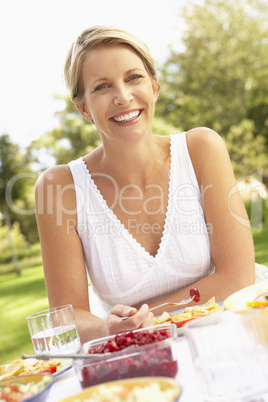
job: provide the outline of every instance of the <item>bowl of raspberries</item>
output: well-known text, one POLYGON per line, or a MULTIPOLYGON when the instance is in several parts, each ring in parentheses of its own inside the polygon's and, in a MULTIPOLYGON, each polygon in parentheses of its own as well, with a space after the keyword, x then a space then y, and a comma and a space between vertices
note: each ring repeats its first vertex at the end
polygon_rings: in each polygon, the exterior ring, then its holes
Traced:
POLYGON ((78 353, 82 355, 80 359, 75 359, 73 364, 82 387, 84 388, 106 382, 128 378, 143 377, 164 377, 175 378, 178 371, 178 364, 174 348, 174 344, 177 334, 177 327, 173 324, 164 324, 133 331, 125 332, 115 335, 90 341, 82 345, 78 353))

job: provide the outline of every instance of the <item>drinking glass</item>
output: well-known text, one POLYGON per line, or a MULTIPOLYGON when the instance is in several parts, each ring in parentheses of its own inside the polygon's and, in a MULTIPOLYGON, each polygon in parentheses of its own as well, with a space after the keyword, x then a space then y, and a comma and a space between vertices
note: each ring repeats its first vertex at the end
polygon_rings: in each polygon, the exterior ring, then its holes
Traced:
POLYGON ((27 322, 32 342, 36 355, 47 354, 67 354, 75 353, 81 346, 79 335, 76 326, 72 304, 62 305, 64 306, 55 307, 30 315, 26 317, 27 322))
POLYGON ((258 319, 258 312, 247 312, 239 314, 231 311, 225 311, 227 312, 217 313, 193 320, 184 325, 184 333, 188 342, 197 376, 198 377, 205 401, 243 401, 249 397, 268 390, 268 371, 267 367, 268 355, 265 343, 263 330, 258 319))

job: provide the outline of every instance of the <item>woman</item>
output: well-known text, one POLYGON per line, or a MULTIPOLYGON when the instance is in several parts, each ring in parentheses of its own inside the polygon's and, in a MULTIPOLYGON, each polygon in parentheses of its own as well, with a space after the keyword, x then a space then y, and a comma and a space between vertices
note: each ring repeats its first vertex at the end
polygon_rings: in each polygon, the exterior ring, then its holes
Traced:
POLYGON ((208 128, 196 128, 185 133, 169 136, 152 135, 151 124, 159 91, 153 60, 146 45, 125 31, 108 27, 94 27, 84 31, 70 49, 65 66, 65 78, 73 100, 82 116, 95 124, 103 143, 92 152, 69 164, 50 168, 40 176, 36 188, 36 210, 49 303, 53 306, 71 303, 74 308, 77 324, 82 342, 98 337, 152 325, 154 316, 147 308, 164 302, 181 300, 193 285, 199 289, 202 304, 213 296, 220 302, 233 292, 254 282, 254 252, 251 231, 243 203, 237 190, 227 150, 220 136, 208 128), (91 285, 89 305, 87 269, 91 285))

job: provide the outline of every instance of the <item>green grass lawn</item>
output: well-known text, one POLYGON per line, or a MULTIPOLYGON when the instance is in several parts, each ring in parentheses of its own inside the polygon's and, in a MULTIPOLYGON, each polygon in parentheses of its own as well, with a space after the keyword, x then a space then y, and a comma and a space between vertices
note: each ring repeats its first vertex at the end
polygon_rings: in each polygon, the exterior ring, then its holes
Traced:
POLYGON ((263 224, 262 231, 258 232, 253 231, 253 235, 255 250, 255 259, 257 263, 262 264, 268 266, 268 224, 264 225, 263 224))
MULTIPOLYGON (((21 358, 22 353, 33 353, 33 349, 25 317, 28 315, 48 308, 48 304, 42 266, 39 265, 33 268, 23 269, 20 277, 13 273, 9 273, 0 275, 0 365, 21 358)), ((256 262, 263 264, 268 266, 268 224, 265 224, 260 232, 253 232, 256 262)))
POLYGON ((23 353, 33 353, 33 349, 25 317, 28 315, 48 308, 48 302, 46 292, 42 265, 37 267, 22 270, 20 277, 14 273, 10 273, 0 276, 0 361, 0 365, 7 363, 15 359, 19 359, 23 353))

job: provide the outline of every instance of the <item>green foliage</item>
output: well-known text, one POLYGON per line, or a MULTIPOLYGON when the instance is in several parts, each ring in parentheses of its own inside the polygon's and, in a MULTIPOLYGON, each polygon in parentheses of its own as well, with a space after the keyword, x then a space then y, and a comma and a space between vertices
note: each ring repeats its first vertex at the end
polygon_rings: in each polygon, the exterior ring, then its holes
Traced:
POLYGON ((22 232, 26 237, 28 241, 33 242, 37 241, 38 237, 35 217, 34 212, 34 184, 37 178, 37 174, 33 172, 30 166, 31 159, 30 155, 26 153, 22 153, 20 148, 17 144, 13 143, 7 134, 3 134, 0 138, 0 208, 1 218, 7 226, 12 225, 12 222, 18 221, 22 232))
MULTIPOLYGON (((41 253, 39 253, 39 255, 27 257, 23 257, 25 258, 19 260, 19 263, 21 271, 38 266, 41 266, 42 264, 42 260, 41 253)), ((12 273, 16 272, 14 268, 14 265, 10 262, 8 263, 2 264, 1 262, 0 267, 0 275, 6 274, 8 273, 12 273)))
POLYGON ((168 135, 177 133, 182 131, 182 129, 174 126, 163 119, 159 117, 154 117, 153 121, 152 122, 152 132, 157 135, 168 135))
MULTIPOLYGON (((16 238, 15 240, 15 244, 17 257, 20 262, 23 260, 28 259, 29 261, 28 262, 38 256, 38 260, 40 263, 41 259, 41 253, 40 244, 36 243, 32 245, 29 244, 24 241, 24 243, 23 244, 22 239, 18 240, 20 241, 19 246, 18 244, 16 238), (21 246, 24 245, 23 247, 21 246)), ((2 272, 3 264, 6 264, 12 261, 12 256, 10 248, 5 248, 4 250, 0 249, 0 273, 2 272)), ((2 231, 0 227, 0 236, 3 236, 1 235, 6 233, 7 228, 8 227, 4 226, 2 231)), ((3 242, 4 245, 6 245, 7 239, 5 238, 3 242)), ((19 234, 25 241, 25 237, 20 233, 19 234)), ((5 267, 9 269, 4 269, 4 271, 6 270, 11 271, 10 267, 5 267)), ((13 226, 13 227, 19 223, 15 222, 13 226)), ((34 265, 32 263, 32 261, 30 265, 34 265)), ((1 241, 1 237, 0 237, 0 241, 1 241)))
POLYGON ((250 105, 248 109, 248 118, 253 120, 255 123, 255 131, 257 135, 262 135, 266 137, 266 145, 268 145, 268 134, 267 136, 268 128, 268 95, 267 91, 268 85, 268 70, 263 70, 256 69, 254 80, 251 91, 250 96, 250 105))
MULTIPOLYGON (((263 199, 259 198, 251 201, 244 202, 247 213, 252 226, 253 230, 259 231, 263 228, 263 224, 268 225, 268 199, 263 199), (254 213, 255 215, 258 210, 257 216, 261 216, 260 223, 259 221, 255 228, 254 226, 254 213)), ((266 247, 267 249, 267 244, 266 247)))
POLYGON ((161 89, 157 113, 168 119, 172 124, 181 126, 186 130, 196 126, 208 126, 224 134, 228 131, 231 126, 240 124, 241 120, 249 117, 254 120, 256 128, 263 127, 261 135, 268 136, 268 126, 264 129, 263 125, 267 115, 267 106, 268 86, 263 84, 263 78, 267 83, 268 69, 268 28, 267 24, 268 12, 268 4, 260 0, 255 1, 243 0, 207 0, 200 5, 189 2, 183 12, 186 28, 182 38, 183 44, 183 50, 179 51, 173 49, 169 58, 161 70, 160 77, 160 85, 161 89))
POLYGON ((46 133, 37 140, 33 141, 30 148, 33 152, 43 150, 54 159, 56 164, 65 164, 90 152, 100 144, 100 138, 98 132, 93 124, 83 118, 79 113, 69 97, 58 96, 58 99, 65 102, 65 106, 63 110, 56 113, 60 123, 56 128, 46 133))
POLYGON ((268 163, 266 146, 264 136, 259 135, 254 139, 254 134, 255 126, 253 121, 244 119, 238 125, 234 125, 230 127, 225 138, 226 145, 228 149, 233 167, 237 177, 237 179, 243 177, 251 175, 258 171, 262 171, 263 177, 268 177, 268 163))
POLYGON ((39 241, 39 239, 36 221, 35 212, 34 193, 34 189, 35 183, 38 177, 38 172, 32 172, 29 167, 29 171, 22 174, 18 180, 23 182, 23 191, 19 198, 13 200, 12 196, 12 201, 9 205, 11 209, 10 212, 12 215, 12 221, 18 221, 20 226, 21 231, 25 236, 28 242, 33 244, 39 241))
POLYGON ((0 227, 0 262, 3 257, 3 255, 7 254, 11 254, 10 251, 10 244, 8 240, 8 236, 10 236, 14 245, 17 250, 22 249, 24 249, 26 245, 26 241, 25 236, 21 233, 20 229, 19 224, 18 222, 14 222, 10 231, 7 226, 4 226, 0 227))
POLYGON ((253 236, 255 251, 255 259, 257 263, 262 264, 268 266, 268 246, 267 248, 268 240, 268 224, 264 224, 261 229, 261 230, 257 231, 253 231, 253 236))
MULTIPOLYGON (((7 134, 3 134, 0 138, 0 193, 1 209, 3 209, 3 205, 6 203, 5 196, 6 189, 11 180, 16 176, 23 173, 27 170, 28 161, 25 156, 20 153, 20 149, 18 145, 11 142, 10 138, 7 134)), ((12 196, 14 200, 19 199, 25 191, 24 184, 23 180, 17 180, 14 185, 12 189, 12 196)))

